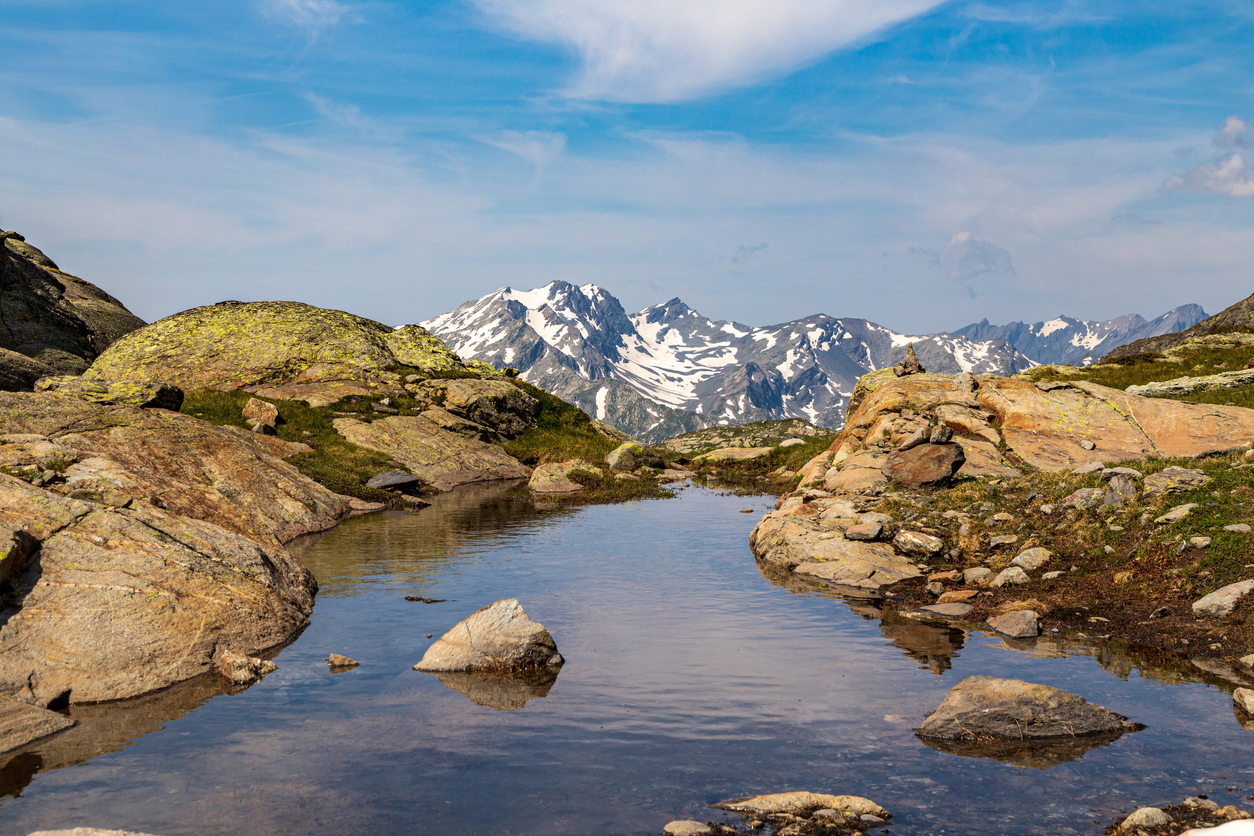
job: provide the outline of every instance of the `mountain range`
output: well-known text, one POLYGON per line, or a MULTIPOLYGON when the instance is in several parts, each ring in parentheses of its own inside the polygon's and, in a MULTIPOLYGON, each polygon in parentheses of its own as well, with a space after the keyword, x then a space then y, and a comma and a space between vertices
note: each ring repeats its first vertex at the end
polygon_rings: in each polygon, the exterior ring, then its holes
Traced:
POLYGON ((505 287, 422 324, 463 357, 520 369, 522 378, 572 402, 598 418, 647 442, 658 442, 681 433, 719 424, 737 424, 766 419, 803 418, 822 427, 838 428, 844 421, 844 408, 858 378, 869 372, 899 362, 912 342, 922 364, 931 371, 1013 374, 1034 364, 1005 339, 979 340, 948 334, 909 336, 861 319, 816 315, 779 325, 757 327, 705 318, 676 298, 629 315, 616 298, 600 287, 557 281, 527 292, 505 287))
POLYGON ((1140 340, 1175 333, 1191 327, 1207 318, 1208 314, 1195 303, 1175 308, 1149 322, 1135 313, 1104 321, 1085 321, 1066 316, 1030 325, 1019 321, 999 326, 989 324, 987 319, 951 332, 974 340, 1006 340, 1038 364, 1056 364, 1089 365, 1116 348, 1140 340))

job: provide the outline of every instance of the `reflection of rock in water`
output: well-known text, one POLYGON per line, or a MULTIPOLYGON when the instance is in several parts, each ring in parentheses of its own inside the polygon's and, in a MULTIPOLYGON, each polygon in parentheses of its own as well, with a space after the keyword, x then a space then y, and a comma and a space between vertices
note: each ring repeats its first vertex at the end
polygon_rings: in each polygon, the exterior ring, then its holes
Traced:
POLYGON ((1234 716, 1244 731, 1254 731, 1254 716, 1242 710, 1240 706, 1234 704, 1233 707, 1234 716))
POLYGON ((964 644, 966 633, 958 627, 920 622, 904 617, 893 611, 884 611, 880 627, 882 634, 896 647, 938 675, 950 669, 952 659, 958 655, 964 644))
POLYGON ((71 706, 66 713, 79 724, 52 737, 37 741, 0 760, 0 797, 18 794, 27 786, 36 774, 83 762, 99 755, 119 750, 135 739, 163 728, 165 723, 175 720, 223 692, 223 680, 216 674, 209 674, 176 685, 163 691, 119 702, 71 706))
POLYGON ((436 674, 438 680, 447 687, 464 695, 477 704, 503 711, 513 711, 521 709, 528 700, 545 697, 555 682, 560 670, 547 668, 507 673, 442 673, 436 674))
POLYGON ((937 751, 964 757, 983 758, 1009 763, 1016 766, 1046 769, 1081 758, 1090 751, 1109 745, 1124 735, 1123 730, 1079 737, 1031 741, 1003 741, 969 742, 953 740, 920 738, 925 745, 937 751))

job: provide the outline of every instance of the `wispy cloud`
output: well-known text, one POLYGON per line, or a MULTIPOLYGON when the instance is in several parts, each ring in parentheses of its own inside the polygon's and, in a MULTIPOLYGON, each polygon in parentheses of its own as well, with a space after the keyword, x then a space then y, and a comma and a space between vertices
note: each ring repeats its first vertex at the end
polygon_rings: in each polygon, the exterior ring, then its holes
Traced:
POLYGON ((1242 155, 1235 149, 1246 149, 1254 145, 1254 139, 1245 121, 1235 116, 1229 116, 1218 130, 1213 140, 1217 155, 1213 161, 1202 164, 1183 174, 1170 176, 1161 186, 1163 192, 1183 190, 1214 193, 1235 197, 1254 197, 1254 173, 1247 166, 1242 155))
POLYGON ((960 282, 966 282, 981 276, 1008 277, 1016 274, 1009 251, 988 241, 977 238, 968 230, 953 235, 948 244, 942 249, 936 249, 916 247, 910 249, 911 254, 924 257, 936 267, 944 270, 951 279, 960 282))
POLYGON ((694 98, 792 71, 836 50, 866 38, 882 29, 929 11, 945 0, 686 0, 473 0, 493 22, 523 37, 571 46, 582 56, 582 71, 567 92, 573 97, 638 102, 667 102, 694 98))
POLYGON ((759 254, 770 249, 769 243, 765 243, 749 246, 741 245, 730 259, 732 264, 740 264, 748 262, 759 254))
POLYGON ((477 137, 483 142, 502 149, 521 157, 538 169, 545 168, 562 154, 566 146, 566 138, 565 134, 533 130, 528 131, 502 131, 494 135, 477 137))
POLYGON ((316 38, 321 32, 338 24, 350 12, 348 7, 333 0, 260 0, 261 12, 267 16, 296 27, 307 33, 311 39, 316 38))

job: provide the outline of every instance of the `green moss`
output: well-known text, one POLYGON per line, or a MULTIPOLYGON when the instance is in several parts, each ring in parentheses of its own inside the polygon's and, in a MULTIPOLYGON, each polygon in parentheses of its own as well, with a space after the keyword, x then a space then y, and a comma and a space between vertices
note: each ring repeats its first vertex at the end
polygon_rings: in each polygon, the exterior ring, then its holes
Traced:
POLYGON ((533 467, 539 464, 565 461, 575 458, 580 458, 602 467, 606 455, 619 446, 620 442, 607 438, 596 430, 589 416, 577 407, 539 388, 520 380, 512 380, 514 384, 539 402, 535 426, 516 439, 503 445, 507 452, 522 463, 533 467))

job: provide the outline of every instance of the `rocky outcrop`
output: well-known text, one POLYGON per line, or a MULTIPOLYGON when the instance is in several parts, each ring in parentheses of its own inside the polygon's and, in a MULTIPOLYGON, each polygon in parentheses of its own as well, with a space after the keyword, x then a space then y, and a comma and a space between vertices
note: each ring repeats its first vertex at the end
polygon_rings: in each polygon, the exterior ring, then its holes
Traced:
POLYGON ((81 374, 97 356, 119 337, 144 325, 117 300, 90 283, 62 271, 38 249, 30 245, 17 233, 0 231, 0 370, 0 390, 15 391, 30 390, 40 377, 81 374))
POLYGON ((94 378, 169 382, 187 391, 209 388, 224 390, 245 389, 267 398, 308 401, 313 405, 324 405, 351 394, 366 395, 382 392, 403 393, 405 367, 420 375, 463 373, 472 376, 460 359, 435 337, 421 327, 412 325, 397 329, 355 315, 294 302, 226 302, 194 309, 162 319, 124 337, 97 358, 86 376, 94 378))
POLYGON ((1128 718, 1086 701, 1079 696, 1044 685, 986 676, 971 676, 956 685, 917 731, 918 737, 976 742, 992 739, 1012 740, 1016 741, 1055 738, 1069 738, 1140 730, 1142 726, 1130 722, 1128 718))
POLYGON ((428 648, 422 659, 413 669, 426 672, 507 671, 558 667, 564 663, 550 634, 543 626, 531 620, 517 599, 505 599, 484 607, 455 626, 428 648))
POLYGON ((75 725, 75 721, 59 713, 27 704, 5 697, 0 697, 0 754, 19 748, 27 744, 62 731, 75 725))
POLYGON ((1198 391, 1211 391, 1246 386, 1254 383, 1254 368, 1195 377, 1182 377, 1164 381, 1156 381, 1141 385, 1128 386, 1125 391, 1131 394, 1149 397, 1167 397, 1176 398, 1198 391))
POLYGON ((571 474, 577 472, 600 476, 602 471, 582 459, 573 459, 565 462, 538 465, 533 472, 527 487, 535 494, 566 494, 584 491, 584 486, 570 478, 571 474))
POLYGON ((130 405, 145 408, 157 408, 178 411, 184 399, 183 390, 169 384, 138 381, 114 381, 86 378, 78 376, 56 376, 42 378, 35 383, 34 390, 40 392, 55 392, 62 395, 67 395, 101 405, 130 405))
POLYGON ((534 425, 539 403, 513 384, 503 380, 485 380, 463 379, 458 380, 432 380, 410 387, 410 391, 418 397, 434 401, 448 412, 490 429, 505 439, 514 439, 534 425))
POLYGON ((449 432, 421 416, 393 416, 369 422, 347 417, 334 419, 333 425, 338 433, 353 444, 385 453, 432 487, 443 492, 462 485, 488 481, 529 478, 531 471, 507 453, 501 447, 449 432))
POLYGON ((148 693, 209 671, 225 652, 255 656, 288 640, 306 624, 317 584, 281 545, 302 534, 328 528, 350 511, 350 500, 321 488, 281 459, 308 448, 166 411, 96 404, 51 393, 0 393, 0 461, 9 475, 0 475, 0 531, 20 531, 38 544, 20 571, 8 578, 13 605, 0 612, 0 693, 34 705, 107 701, 148 693))
POLYGON ((1245 299, 1206 319, 1189 328, 1176 332, 1134 341, 1113 350, 1103 358, 1102 363, 1137 354, 1163 352, 1191 341, 1216 335, 1254 332, 1254 294, 1245 299))
POLYGON ((783 442, 795 440, 801 441, 834 435, 832 430, 818 427, 802 419, 781 420, 762 421, 741 425, 717 426, 683 434, 664 441, 660 446, 674 453, 689 455, 711 450, 732 447, 758 448, 779 446, 783 442))

